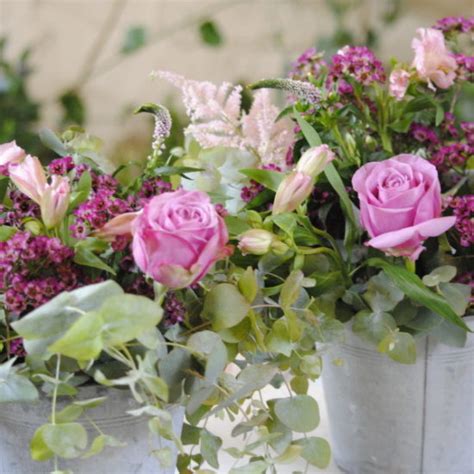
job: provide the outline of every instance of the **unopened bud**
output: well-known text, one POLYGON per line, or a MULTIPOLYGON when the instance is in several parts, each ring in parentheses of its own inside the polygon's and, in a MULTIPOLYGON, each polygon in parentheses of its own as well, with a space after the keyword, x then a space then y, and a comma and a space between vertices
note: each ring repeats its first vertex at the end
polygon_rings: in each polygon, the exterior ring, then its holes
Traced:
POLYGON ((310 175, 295 171, 294 171, 281 182, 277 190, 272 210, 272 214, 274 215, 285 212, 290 212, 296 209, 304 200, 308 198, 312 191, 313 187, 313 179, 310 175))
POLYGON ((335 155, 327 145, 322 145, 310 148, 302 155, 296 166, 296 171, 310 176, 314 179, 322 172, 328 163, 335 159, 335 155))
POLYGON ((276 237, 273 233, 262 229, 250 229, 242 234, 240 237, 238 247, 243 255, 249 254, 258 255, 263 255, 269 252, 276 237))

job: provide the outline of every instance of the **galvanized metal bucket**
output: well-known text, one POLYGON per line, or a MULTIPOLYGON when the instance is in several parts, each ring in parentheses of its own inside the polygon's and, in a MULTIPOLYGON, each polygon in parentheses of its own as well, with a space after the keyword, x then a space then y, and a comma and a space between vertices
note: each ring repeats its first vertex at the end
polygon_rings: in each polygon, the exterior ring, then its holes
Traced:
MULTIPOLYGON (((462 348, 449 347, 427 337, 417 340, 417 362, 413 365, 404 365, 394 362, 371 348, 348 328, 345 342, 331 349, 324 357, 324 367, 322 373, 324 392, 328 410, 330 434, 335 462, 345 472, 353 474, 474 474, 474 336, 469 334, 466 346, 462 348), (342 365, 333 364, 335 358, 342 359, 342 365)), ((465 319, 470 328, 474 328, 474 316, 465 319)))
MULTIPOLYGON (((172 442, 150 436, 146 418, 127 415, 127 411, 138 407, 127 390, 108 389, 97 386, 89 386, 80 390, 78 399, 86 399, 107 396, 107 401, 101 405, 87 411, 88 416, 107 434, 111 435, 126 443, 125 447, 107 448, 100 454, 87 459, 60 460, 60 469, 70 469, 76 474, 174 474, 177 454, 177 450, 172 442), (151 454, 152 450, 160 447, 169 447, 173 452, 174 466, 167 468, 161 467, 158 459, 151 454)), ((48 420, 51 410, 51 400, 43 398, 36 403, 14 403, 0 404, 0 474, 47 474, 54 470, 52 461, 38 462, 31 460, 29 452, 30 441, 36 429, 48 420)), ((172 416, 174 432, 179 436, 183 425, 184 409, 179 406, 170 406, 169 411, 172 416)), ((90 442, 97 436, 97 432, 85 419, 80 419, 86 425, 90 442)), ((58 411, 69 402, 64 399, 58 399, 58 411)))

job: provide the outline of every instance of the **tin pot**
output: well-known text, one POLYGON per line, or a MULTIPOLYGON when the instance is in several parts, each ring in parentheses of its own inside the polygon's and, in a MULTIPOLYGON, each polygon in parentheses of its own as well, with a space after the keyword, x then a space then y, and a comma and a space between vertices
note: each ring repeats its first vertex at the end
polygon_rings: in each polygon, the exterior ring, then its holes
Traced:
MULTIPOLYGON (((355 474, 412 474, 416 473, 437 474, 474 474, 474 336, 469 333, 465 347, 457 348, 444 345, 429 337, 420 338, 417 342, 417 362, 412 365, 403 365, 395 362, 371 348, 348 328, 345 342, 331 349, 325 356, 322 378, 329 419, 329 425, 335 461, 344 472, 355 474), (343 360, 340 365, 334 364, 336 358, 343 360)), ((465 322, 474 329, 474 317, 468 317, 465 322)))
MULTIPOLYGON (((127 390, 110 389, 94 385, 80 388, 78 400, 107 396, 107 400, 102 405, 88 410, 87 414, 105 434, 111 435, 127 444, 125 447, 106 448, 101 454, 85 459, 59 460, 60 469, 70 469, 76 474, 104 474, 108 473, 121 474, 174 474, 177 455, 177 450, 173 442, 150 435, 146 417, 136 417, 126 414, 128 410, 138 407, 127 390), (169 447, 172 451, 173 466, 164 468, 150 452, 161 447, 169 447)), ((29 449, 31 438, 38 427, 47 422, 51 411, 51 400, 44 397, 35 403, 10 403, 0 404, 0 474, 47 474, 54 470, 53 461, 35 462, 30 458, 29 449)), ((171 415, 175 434, 180 437, 184 415, 184 408, 177 406, 168 406, 171 415)), ((79 419, 87 429, 89 444, 99 433, 86 419, 79 419)), ((61 397, 58 401, 58 411, 71 402, 61 397)))

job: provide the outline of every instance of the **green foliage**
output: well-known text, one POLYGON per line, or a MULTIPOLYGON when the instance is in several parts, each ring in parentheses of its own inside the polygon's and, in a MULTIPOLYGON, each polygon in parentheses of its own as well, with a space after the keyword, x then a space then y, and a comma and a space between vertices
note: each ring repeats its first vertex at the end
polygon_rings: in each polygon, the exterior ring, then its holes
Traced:
POLYGON ((368 265, 382 268, 391 279, 404 293, 408 297, 414 301, 430 309, 434 312, 445 318, 452 323, 467 331, 471 332, 464 322, 456 313, 444 298, 438 294, 431 291, 426 287, 418 276, 402 267, 391 264, 384 260, 377 258, 369 259, 368 265))
POLYGON ((199 31, 200 37, 203 43, 209 46, 214 47, 221 46, 223 42, 223 38, 221 33, 215 21, 207 20, 202 22, 199 26, 199 31))
POLYGON ((139 25, 135 25, 130 27, 126 32, 122 45, 121 49, 121 53, 127 55, 135 52, 145 46, 147 42, 148 36, 147 31, 145 27, 139 25))
POLYGON ((235 326, 245 318, 250 308, 249 304, 245 298, 238 290, 235 286, 227 283, 223 283, 214 287, 207 295, 204 303, 203 316, 212 321, 213 329, 217 331, 235 326))
POLYGON ((16 360, 16 358, 11 358, 10 360, 0 365, 0 403, 5 402, 35 401, 38 397, 38 392, 36 388, 27 376, 20 374, 17 367, 12 367, 16 360))
POLYGON ((312 431, 319 425, 319 408, 317 402, 311 397, 307 395, 298 395, 296 396, 277 400, 275 404, 275 413, 281 422, 293 431, 305 433, 312 431))

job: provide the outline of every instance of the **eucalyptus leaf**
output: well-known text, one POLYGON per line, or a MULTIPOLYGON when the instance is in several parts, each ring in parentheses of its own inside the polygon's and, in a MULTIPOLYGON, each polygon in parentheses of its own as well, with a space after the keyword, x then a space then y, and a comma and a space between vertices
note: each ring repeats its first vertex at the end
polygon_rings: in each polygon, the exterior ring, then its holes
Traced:
POLYGON ((293 397, 278 399, 275 404, 274 409, 276 415, 282 423, 295 432, 301 432, 305 433, 314 430, 318 425, 320 420, 319 413, 319 408, 317 402, 311 397, 307 395, 298 395, 293 397))
POLYGON ((24 402, 38 400, 38 392, 34 384, 25 376, 18 373, 18 368, 13 366, 17 358, 12 358, 0 365, 0 403, 7 402, 24 402))
POLYGON ((331 451, 329 443, 325 439, 318 437, 310 437, 302 439, 295 442, 303 447, 301 455, 306 461, 320 469, 324 469, 328 467, 331 459, 331 451))
POLYGON ((396 329, 397 325, 393 317, 389 313, 381 312, 372 312, 368 310, 362 310, 355 315, 352 327, 353 332, 357 333, 357 334, 370 342, 377 344, 396 329))
POLYGON ((205 461, 211 466, 219 470, 218 453, 222 445, 222 440, 218 437, 209 432, 207 429, 203 429, 201 433, 200 440, 200 451, 205 461))
POLYGON ((235 286, 227 283, 223 283, 216 286, 206 295, 203 311, 203 316, 211 320, 214 331, 217 331, 235 326, 245 318, 250 309, 250 305, 243 295, 238 290, 235 286))
POLYGON ((416 361, 416 344, 412 335, 405 332, 396 332, 386 336, 380 343, 378 347, 379 351, 387 354, 394 361, 406 364, 414 364, 416 361))
POLYGON ((367 292, 364 295, 364 299, 367 301, 374 312, 387 312, 392 310, 404 298, 404 294, 383 271, 369 279, 367 292))
POLYGON ((265 461, 252 461, 248 465, 231 469, 228 474, 261 474, 265 472, 268 467, 268 463, 265 461))
POLYGON ((45 444, 52 452, 61 457, 68 459, 72 459, 77 457, 81 454, 80 451, 85 449, 87 445, 87 433, 84 427, 78 423, 64 423, 60 424, 50 424, 46 425, 42 433, 42 437, 45 444))

